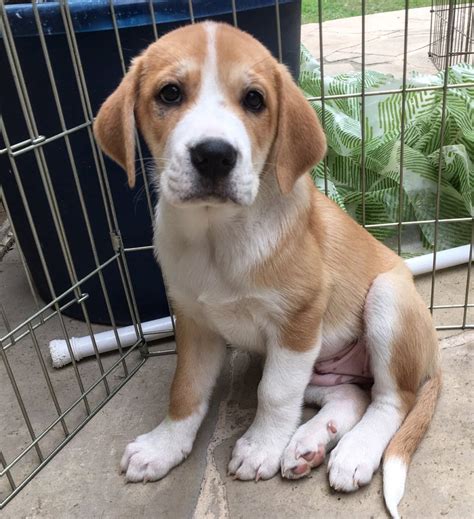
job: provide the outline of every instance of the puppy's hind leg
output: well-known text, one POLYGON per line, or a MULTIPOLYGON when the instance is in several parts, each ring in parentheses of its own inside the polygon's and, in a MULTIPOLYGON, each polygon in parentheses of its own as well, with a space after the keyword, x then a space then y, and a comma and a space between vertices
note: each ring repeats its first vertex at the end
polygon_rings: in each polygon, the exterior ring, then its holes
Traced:
POLYGON ((361 421, 343 438, 332 452, 328 466, 330 484, 337 490, 352 491, 363 485, 368 484, 379 465, 383 454, 389 442, 414 404, 418 390, 424 381, 435 374, 437 367, 437 342, 430 316, 415 288, 410 274, 405 266, 401 264, 390 271, 379 275, 373 283, 367 296, 364 317, 365 321, 366 343, 370 354, 374 383, 372 390, 372 401, 361 421))
POLYGON ((299 427, 293 436, 282 457, 281 470, 282 476, 291 479, 297 479, 309 474, 312 468, 316 467, 323 463, 327 452, 334 447, 341 438, 359 422, 366 410, 370 400, 368 392, 352 384, 343 384, 330 387, 307 386, 305 394, 305 403, 312 405, 316 404, 321 407, 320 411, 309 421, 299 427))
POLYGON ((126 480, 132 482, 157 480, 162 478, 175 466, 184 460, 190 452, 199 427, 207 411, 209 398, 225 354, 225 343, 219 336, 178 312, 176 324, 177 364, 171 390, 168 416, 154 429, 148 433, 139 436, 127 446, 120 464, 121 471, 125 473, 126 480))

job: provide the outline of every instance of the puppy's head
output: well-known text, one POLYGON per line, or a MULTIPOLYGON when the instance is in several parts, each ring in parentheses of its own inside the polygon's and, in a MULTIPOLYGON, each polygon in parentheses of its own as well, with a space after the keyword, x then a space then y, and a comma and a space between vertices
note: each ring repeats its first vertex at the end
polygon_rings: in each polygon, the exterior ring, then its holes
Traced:
POLYGON ((297 178, 323 157, 326 148, 324 136, 315 113, 297 87, 285 67, 279 64, 262 45, 246 33, 227 25, 206 22, 185 27, 167 34, 151 45, 135 60, 119 86, 103 104, 95 121, 94 130, 97 140, 106 153, 127 171, 130 187, 135 184, 135 125, 140 129, 154 158, 160 179, 160 192, 172 205, 214 205, 229 203, 245 206, 254 203, 262 174, 275 174, 282 193, 290 193, 297 178))

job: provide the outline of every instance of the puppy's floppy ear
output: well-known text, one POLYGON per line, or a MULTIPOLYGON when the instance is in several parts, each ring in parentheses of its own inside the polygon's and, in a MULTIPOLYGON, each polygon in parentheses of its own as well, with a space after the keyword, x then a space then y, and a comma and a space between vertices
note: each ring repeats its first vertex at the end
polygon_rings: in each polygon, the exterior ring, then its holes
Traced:
POLYGON ((326 139, 316 113, 295 83, 286 67, 279 65, 277 73, 277 83, 279 107, 278 124, 276 136, 273 146, 273 159, 275 163, 277 179, 281 192, 287 195, 292 189, 297 179, 323 158, 326 151, 326 139))
POLYGON ((95 120, 93 129, 97 141, 103 151, 122 167, 127 173, 129 186, 134 188, 135 182, 135 122, 134 109, 139 87, 139 81, 142 65, 142 57, 134 60, 129 70, 117 88, 106 100, 101 107, 95 120))

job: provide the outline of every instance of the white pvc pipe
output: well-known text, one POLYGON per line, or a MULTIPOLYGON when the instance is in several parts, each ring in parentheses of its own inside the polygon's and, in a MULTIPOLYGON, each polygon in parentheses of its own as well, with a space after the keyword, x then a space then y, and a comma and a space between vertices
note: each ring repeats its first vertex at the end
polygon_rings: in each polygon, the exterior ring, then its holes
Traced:
MULTIPOLYGON (((173 335, 173 329, 170 316, 163 318, 141 323, 142 330, 146 341, 151 341, 161 338, 169 337, 173 335)), ((59 368, 71 362, 71 357, 65 340, 52 340, 49 344, 49 348, 52 360, 53 367, 59 368)), ((85 357, 91 356, 95 354, 92 340, 90 334, 82 337, 71 337, 70 344, 75 360, 78 361, 85 357)), ((94 335, 95 340, 98 352, 103 353, 118 349, 115 332, 111 329, 94 335)), ((124 348, 129 347, 136 343, 138 339, 134 325, 118 328, 117 333, 119 337, 121 346, 124 348)))
MULTIPOLYGON (((439 270, 450 267, 455 266, 469 262, 470 250, 470 244, 442 251, 436 253, 436 264, 435 269, 439 270)), ((405 262, 413 274, 415 276, 427 273, 432 272, 433 268, 433 259, 434 253, 423 255, 417 257, 406 259, 405 262)))
MULTIPOLYGON (((470 244, 438 252, 436 256, 436 270, 439 270, 469 262, 470 244)), ((173 330, 170 317, 158 319, 141 323, 142 328, 146 341, 152 341, 156 339, 172 336, 173 330)), ((52 340, 49 346, 53 367, 58 368, 72 362, 65 340, 52 340)), ((91 338, 89 335, 83 337, 70 339, 71 347, 76 361, 95 354, 91 338)), ((404 260, 414 276, 426 273, 432 272, 433 262, 433 253, 404 260)), ((118 348, 114 331, 110 330, 103 332, 94 335, 99 353, 112 351, 118 348)), ((117 329, 122 348, 131 347, 138 339, 133 325, 117 329)))

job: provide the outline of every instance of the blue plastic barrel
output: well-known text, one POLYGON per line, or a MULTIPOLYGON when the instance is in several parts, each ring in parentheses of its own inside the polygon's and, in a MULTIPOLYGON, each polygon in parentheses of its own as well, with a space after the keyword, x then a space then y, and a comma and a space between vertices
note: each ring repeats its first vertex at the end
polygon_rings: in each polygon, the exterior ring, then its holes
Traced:
MULTIPOLYGON (((76 1, 69 0, 69 6, 84 74, 94 114, 121 80, 122 71, 109 0, 76 1)), ((60 133, 61 129, 31 4, 6 5, 6 12, 25 80, 39 133, 47 138, 60 133)), ((50 173, 78 279, 89 274, 96 268, 64 140, 59 138, 41 147, 50 173)), ((153 21, 150 9, 152 4, 158 36, 190 22, 189 0, 163 0, 145 1, 115 0, 113 4, 126 64, 154 40, 153 21)), ((16 162, 57 296, 68 289, 71 283, 47 200, 35 154, 31 150, 14 157, 16 162)), ((85 122, 73 64, 58 2, 37 3, 67 127, 74 128, 85 122)), ((107 171, 122 238, 126 247, 137 247, 150 244, 152 240, 152 224, 143 187, 143 177, 139 175, 135 190, 129 190, 124 172, 107 158, 107 171)), ((69 136, 101 263, 114 255, 87 126, 69 136)), ((0 179, 18 237, 38 292, 45 301, 51 301, 51 296, 8 155, 3 153, 0 157, 0 179)), ((169 315, 161 273, 150 251, 127 253, 128 264, 141 320, 148 320, 169 315)), ((252 34, 270 49, 274 55, 278 56, 277 24, 275 0, 236 0, 238 26, 252 34)), ((5 35, 0 34, 0 59, 2 115, 10 144, 20 143, 29 137, 4 43, 5 35)), ((283 60, 297 78, 299 66, 300 25, 300 0, 279 0, 283 60)), ((103 272, 117 324, 130 324, 131 318, 116 262, 112 262, 103 272)), ((87 308, 91 322, 111 324, 98 277, 94 275, 80 286, 81 293, 88 293, 87 308)), ((195 21, 211 19, 233 23, 232 0, 192 0, 195 21)), ((65 314, 80 319, 84 318, 80 305, 75 303, 64 310, 65 314)), ((4 138, 0 135, 0 149, 5 147, 4 138)))

